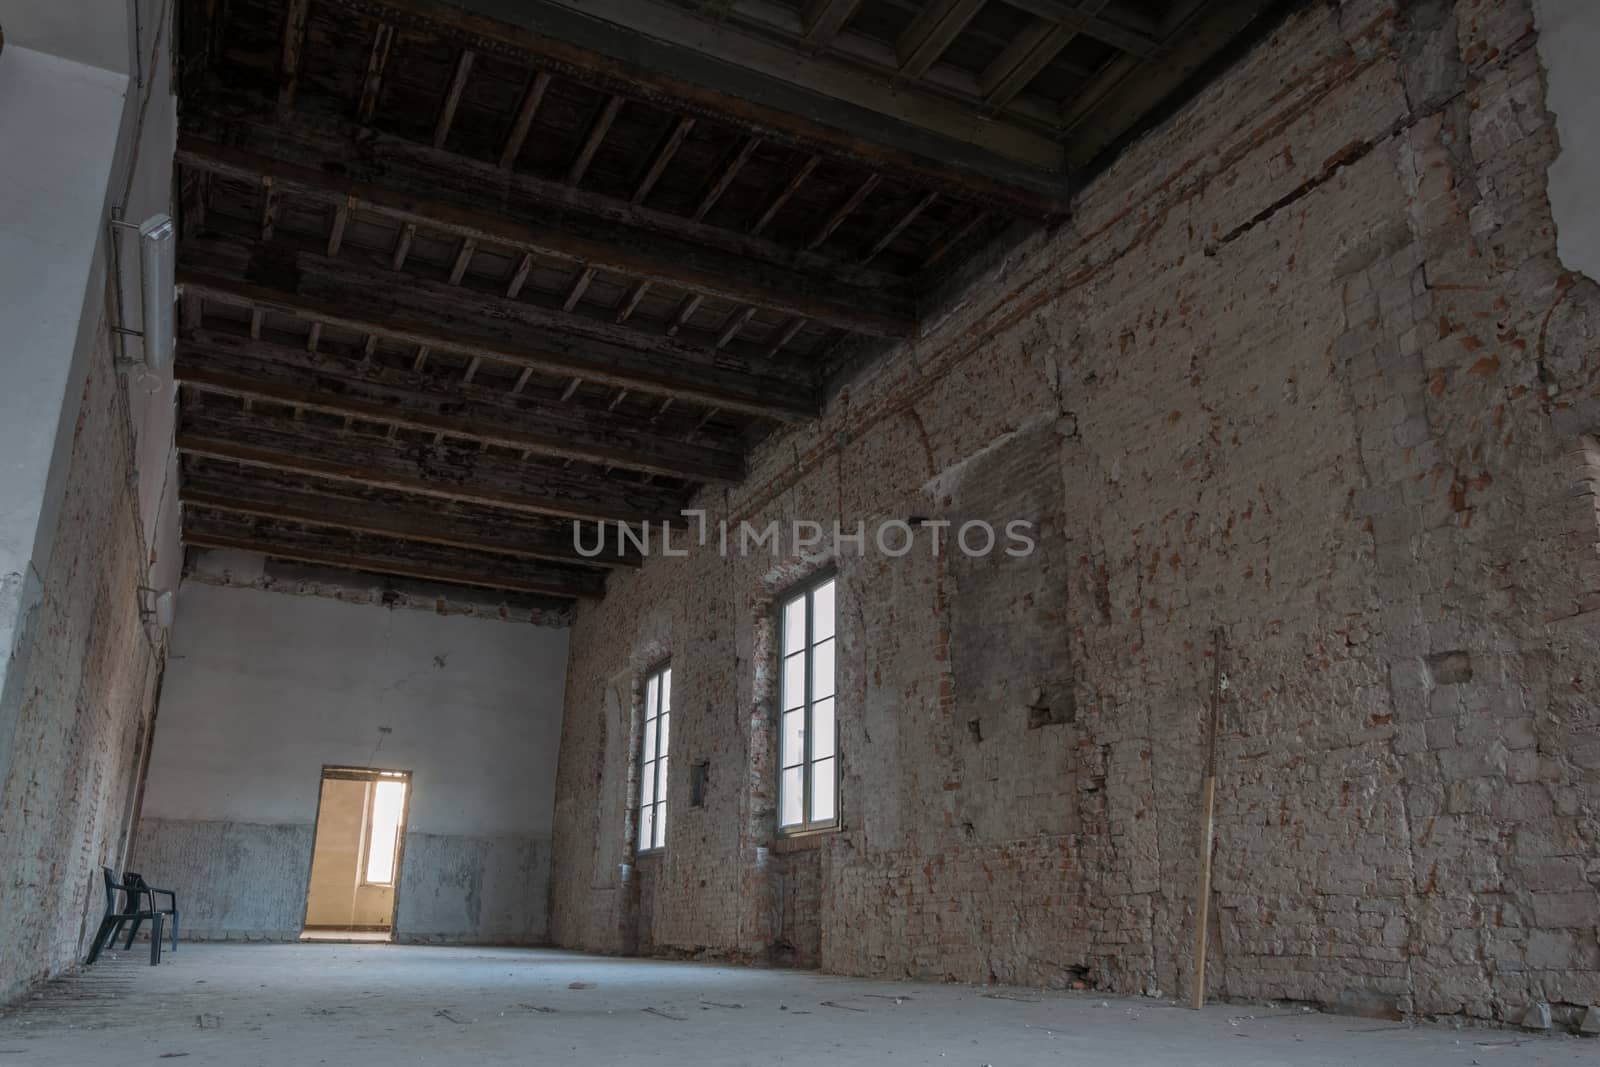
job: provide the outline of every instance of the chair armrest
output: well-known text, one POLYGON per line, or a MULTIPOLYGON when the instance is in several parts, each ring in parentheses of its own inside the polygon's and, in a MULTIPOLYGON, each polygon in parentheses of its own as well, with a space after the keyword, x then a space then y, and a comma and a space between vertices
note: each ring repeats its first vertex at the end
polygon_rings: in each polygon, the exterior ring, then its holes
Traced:
POLYGON ((175 892, 171 890, 146 886, 145 891, 152 896, 152 906, 154 895, 164 895, 168 897, 175 908, 176 900, 175 892))

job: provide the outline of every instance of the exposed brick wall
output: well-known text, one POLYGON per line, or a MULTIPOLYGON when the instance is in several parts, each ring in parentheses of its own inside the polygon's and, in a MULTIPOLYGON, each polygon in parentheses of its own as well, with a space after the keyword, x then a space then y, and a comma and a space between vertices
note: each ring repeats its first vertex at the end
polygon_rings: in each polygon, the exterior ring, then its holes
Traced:
POLYGON ((64 503, 22 685, 12 776, 0 785, 0 872, 4 872, 0 931, 0 1004, 79 959, 104 907, 99 864, 119 864, 142 750, 147 744, 160 662, 140 618, 138 593, 147 565, 128 483, 133 447, 104 329, 84 391, 73 443, 64 503))
POLYGON ((773 851, 770 604, 809 564, 700 551, 620 577, 575 621, 558 794, 553 932, 561 944, 624 952, 636 917, 618 883, 630 759, 617 697, 639 683, 642 647, 672 655, 676 693, 670 842, 645 890, 656 949, 782 959, 784 933, 814 926, 826 970, 1183 993, 1191 984, 1198 813, 1212 630, 1226 632, 1209 988, 1212 994, 1508 1019, 1529 1003, 1600 1004, 1600 709, 1600 563, 1594 501, 1600 290, 1558 263, 1544 177, 1556 149, 1526 0, 1312 3, 1080 193, 1071 222, 1028 243, 928 336, 886 357, 833 398, 822 421, 769 440, 742 486, 702 501, 714 521, 1025 518, 1035 522, 1040 551, 1023 561, 918 552, 839 559, 844 828, 804 855, 773 851), (711 761, 705 808, 684 807, 687 766, 711 761))

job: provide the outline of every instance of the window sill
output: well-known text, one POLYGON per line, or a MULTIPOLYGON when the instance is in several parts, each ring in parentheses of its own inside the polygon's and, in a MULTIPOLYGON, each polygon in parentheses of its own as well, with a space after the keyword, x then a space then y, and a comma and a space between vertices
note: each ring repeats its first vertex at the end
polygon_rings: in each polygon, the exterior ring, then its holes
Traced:
POLYGON ((772 848, 774 852, 781 854, 819 849, 825 844, 828 838, 843 831, 842 824, 796 831, 780 832, 774 841, 772 848))

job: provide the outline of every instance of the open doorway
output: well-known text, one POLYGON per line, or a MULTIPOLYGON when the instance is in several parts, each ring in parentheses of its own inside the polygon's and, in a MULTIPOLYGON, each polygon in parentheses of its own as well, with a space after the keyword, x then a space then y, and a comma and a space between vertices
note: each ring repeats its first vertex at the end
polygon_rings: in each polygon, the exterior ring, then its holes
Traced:
POLYGON ((303 936, 304 940, 356 940, 387 941, 392 939, 399 877, 410 796, 410 772, 342 767, 323 767, 303 936))

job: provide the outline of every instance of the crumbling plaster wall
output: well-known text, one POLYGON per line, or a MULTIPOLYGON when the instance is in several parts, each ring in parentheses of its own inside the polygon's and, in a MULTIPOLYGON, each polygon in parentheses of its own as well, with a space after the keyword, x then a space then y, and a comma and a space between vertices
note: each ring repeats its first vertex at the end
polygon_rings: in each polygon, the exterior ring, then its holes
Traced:
MULTIPOLYGON (((80 959, 102 908, 100 864, 121 865, 135 816, 166 637, 157 623, 140 618, 141 587, 170 583, 178 557, 175 500, 167 491, 174 462, 171 378, 117 371, 115 326, 139 327, 137 310, 119 319, 107 220, 114 209, 135 220, 168 209, 177 110, 170 92, 170 5, 162 0, 68 0, 4 11, 6 42, 0 61, 0 382, 0 861, 5 898, 0 915, 0 1004, 80 959)), ((135 309, 140 278, 125 262, 121 277, 125 305, 135 309)))
POLYGON ((165 683, 144 808, 130 864, 152 882, 181 891, 186 935, 211 939, 293 939, 304 925, 322 767, 338 765, 412 771, 412 791, 397 893, 396 935, 399 940, 533 944, 546 940, 553 791, 567 649, 567 629, 344 602, 322 596, 186 580, 180 587, 172 656, 165 683))
POLYGON ((102 323, 97 353, 88 372, 70 452, 58 532, 42 583, 31 651, 18 682, 11 773, 0 784, 0 871, 5 872, 0 924, 0 1004, 80 959, 103 911, 100 865, 120 866, 136 801, 139 771, 148 747, 161 664, 160 632, 141 618, 137 591, 147 567, 134 496, 126 484, 134 446, 109 350, 110 338, 102 323))
POLYGON ((1081 191, 1069 222, 1027 244, 926 337, 891 354, 836 395, 819 423, 772 438, 739 488, 702 501, 713 521, 1023 518, 1037 523, 1041 550, 1025 560, 929 556, 840 558, 842 832, 785 843, 772 835, 770 602, 808 563, 789 559, 656 558, 580 611, 574 630, 558 792, 553 927, 558 944, 626 952, 644 911, 655 951, 816 960, 832 971, 1182 993, 1191 984, 1200 784, 1213 629, 1225 632, 1209 991, 1373 1009, 1514 1019, 1529 1002, 1552 1001, 1559 1021, 1600 1000, 1600 614, 1593 433, 1600 430, 1600 291, 1559 262, 1545 181, 1556 143, 1528 0, 1311 2, 1081 191), (673 796, 668 846, 645 879, 628 878, 629 689, 657 654, 674 664, 673 796), (710 761, 706 805, 685 806, 687 767, 710 761))

